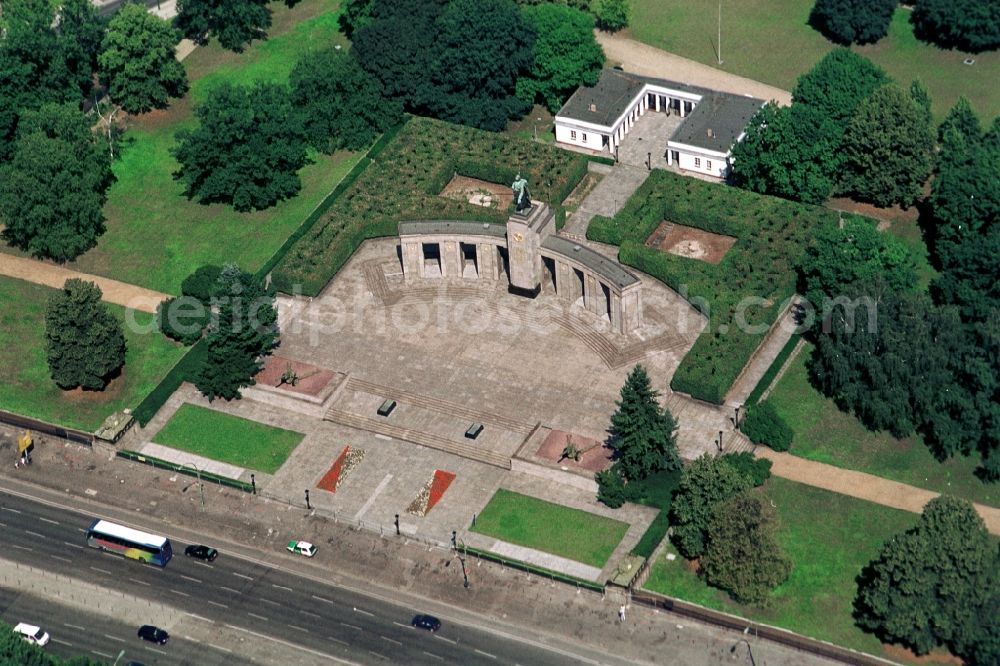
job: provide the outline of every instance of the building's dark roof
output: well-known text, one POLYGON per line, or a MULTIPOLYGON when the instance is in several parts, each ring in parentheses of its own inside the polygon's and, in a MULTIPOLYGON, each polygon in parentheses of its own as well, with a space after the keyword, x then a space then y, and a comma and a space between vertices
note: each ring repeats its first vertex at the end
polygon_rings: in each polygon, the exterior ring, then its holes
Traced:
POLYGON ((644 85, 649 83, 699 95, 706 95, 710 90, 677 82, 629 73, 614 69, 604 69, 595 87, 579 87, 556 115, 609 127, 625 112, 629 104, 639 93, 644 85))
POLYGON ((619 289, 635 284, 640 280, 626 270, 617 262, 587 247, 560 236, 551 235, 543 240, 541 247, 548 250, 575 260, 595 273, 613 281, 619 289))
POLYGON ((406 221, 398 223, 398 232, 400 236, 415 235, 450 235, 506 237, 506 228, 505 224, 452 220, 434 220, 432 221, 406 221))
POLYGON ((760 99, 721 92, 713 91, 705 95, 670 138, 670 142, 676 142, 726 154, 745 130, 752 117, 765 102, 760 99))

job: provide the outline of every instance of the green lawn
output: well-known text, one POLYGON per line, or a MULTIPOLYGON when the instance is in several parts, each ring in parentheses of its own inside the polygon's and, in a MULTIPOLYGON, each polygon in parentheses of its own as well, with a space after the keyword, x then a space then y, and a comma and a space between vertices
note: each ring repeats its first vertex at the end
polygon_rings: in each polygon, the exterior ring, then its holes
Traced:
POLYGON ((738 614, 759 622, 780 626, 806 635, 875 654, 883 653, 879 641, 854 626, 851 616, 856 577, 888 537, 913 525, 918 516, 779 478, 773 476, 760 491, 776 508, 780 523, 778 539, 794 564, 790 578, 773 593, 770 604, 764 608, 736 604, 724 593, 708 586, 689 569, 681 557, 669 562, 664 556, 654 563, 646 588, 713 608, 738 614))
POLYGON ((267 425, 191 404, 185 403, 174 414, 167 423, 153 438, 156 443, 169 446, 233 465, 272 474, 276 472, 303 438, 304 434, 267 425))
POLYGON ((0 277, 0 408, 70 427, 93 431, 113 412, 127 407, 134 408, 184 354, 185 348, 168 340, 152 326, 152 315, 132 311, 128 313, 120 306, 108 305, 112 312, 125 322, 127 349, 124 372, 104 392, 61 391, 51 379, 45 356, 44 315, 49 297, 55 293, 53 289, 6 277, 0 277), (128 326, 133 320, 138 326, 128 326))
MULTIPOLYGON (((790 90, 797 79, 834 46, 806 23, 815 0, 723 0, 722 5, 722 69, 790 90)), ((990 119, 1000 114, 1000 52, 977 54, 973 67, 962 64, 966 54, 944 50, 915 40, 905 9, 897 9, 888 37, 876 44, 855 49, 884 68, 893 78, 907 85, 919 75, 933 96, 935 117, 940 120, 961 94, 967 96, 980 114, 990 119)), ((714 0, 633 0, 630 36, 665 50, 717 67, 718 2, 714 0)))
POLYGON ((839 410, 832 400, 826 398, 809 383, 806 361, 813 347, 809 344, 802 351, 776 386, 770 398, 779 413, 795 431, 791 453, 806 458, 846 468, 864 471, 886 478, 944 493, 948 493, 993 506, 1000 506, 1000 486, 981 483, 972 473, 978 463, 978 456, 954 458, 942 463, 935 459, 918 436, 898 440, 887 433, 869 431, 854 417, 839 410))
POLYGON ((519 545, 543 551, 600 568, 603 567, 628 530, 627 523, 545 501, 500 488, 477 518, 473 531, 519 545))
POLYGON ((202 205, 184 197, 182 185, 171 177, 178 166, 170 153, 176 131, 194 124, 192 105, 203 99, 211 88, 226 82, 245 84, 255 80, 284 81, 300 54, 329 44, 344 42, 336 27, 337 0, 304 0, 291 10, 273 2, 275 16, 269 39, 255 42, 240 55, 223 50, 214 42, 193 52, 184 62, 192 83, 192 93, 167 109, 130 120, 123 155, 113 166, 117 180, 110 190, 105 208, 107 231, 99 240, 98 246, 70 264, 72 268, 121 280, 170 293, 179 293, 180 282, 193 270, 206 263, 236 262, 249 271, 262 266, 359 159, 358 154, 343 152, 332 156, 314 155, 314 162, 300 171, 303 187, 299 195, 268 210, 251 213, 238 213, 226 205, 202 205))

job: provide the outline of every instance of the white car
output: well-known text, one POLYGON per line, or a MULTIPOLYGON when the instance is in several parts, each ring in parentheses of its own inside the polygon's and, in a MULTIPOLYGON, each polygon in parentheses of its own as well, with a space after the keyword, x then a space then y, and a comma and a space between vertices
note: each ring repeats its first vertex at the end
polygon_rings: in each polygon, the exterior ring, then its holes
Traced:
POLYGON ((23 623, 19 623, 14 627, 14 631, 20 635, 29 642, 39 646, 45 646, 50 640, 49 634, 41 629, 40 627, 23 623))
POLYGON ((292 540, 287 545, 287 550, 293 553, 299 554, 308 557, 313 557, 316 552, 316 547, 311 543, 304 541, 298 541, 292 540))

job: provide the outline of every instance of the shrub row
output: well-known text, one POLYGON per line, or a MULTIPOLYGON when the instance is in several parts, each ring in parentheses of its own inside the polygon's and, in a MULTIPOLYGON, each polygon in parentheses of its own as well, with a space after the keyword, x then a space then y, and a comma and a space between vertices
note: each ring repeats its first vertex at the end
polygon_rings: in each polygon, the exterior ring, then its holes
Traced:
POLYGON ((551 579, 599 592, 603 592, 605 588, 602 584, 543 568, 518 560, 509 559, 488 551, 462 545, 460 550, 465 554, 471 554, 481 559, 498 563, 513 568, 545 577, 551 579))
POLYGON ((657 170, 653 172, 615 218, 595 217, 587 231, 588 239, 620 246, 619 260, 664 282, 707 314, 710 322, 681 363, 672 381, 672 389, 718 405, 760 342, 764 331, 749 333, 743 323, 763 330, 771 325, 796 287, 795 266, 819 224, 837 224, 838 213, 829 209, 787 201, 657 170), (699 260, 677 256, 643 245, 663 220, 737 238, 734 245, 719 264, 713 265, 699 260))
POLYGON ((647 528, 639 540, 631 550, 631 554, 646 558, 651 557, 656 547, 665 537, 670 526, 669 517, 669 510, 661 510, 647 528))
MULTIPOLYGON (((199 476, 198 471, 186 465, 182 465, 128 450, 117 451, 117 456, 125 459, 150 465, 157 468, 183 473, 190 476, 199 476)), ((253 492, 252 484, 222 476, 206 471, 200 471, 200 479, 241 490, 245 492, 253 492)))
POLYGON ((793 334, 768 368, 746 400, 746 405, 750 406, 759 402, 762 395, 774 380, 780 370, 790 356, 801 338, 800 334, 793 334))
POLYGON ((155 415, 167 400, 181 385, 185 381, 189 381, 194 370, 201 365, 208 348, 204 338, 191 348, 174 366, 159 383, 140 403, 134 410, 133 415, 140 426, 145 426, 155 415))
POLYGON ((777 451, 786 451, 790 448, 794 434, 792 430, 780 416, 770 401, 766 400, 760 403, 747 407, 746 415, 741 424, 741 430, 752 441, 756 444, 766 445, 777 451))
POLYGON ((412 118, 395 138, 302 234, 298 236, 277 263, 272 275, 275 287, 287 292, 297 283, 304 294, 315 295, 324 287, 365 238, 395 234, 395 222, 414 219, 461 219, 489 222, 506 222, 506 212, 436 195, 455 171, 469 170, 487 180, 506 179, 509 171, 519 171, 527 178, 533 198, 560 203, 586 174, 586 158, 555 147, 423 118, 412 118), (510 169, 485 165, 511 165, 510 169))

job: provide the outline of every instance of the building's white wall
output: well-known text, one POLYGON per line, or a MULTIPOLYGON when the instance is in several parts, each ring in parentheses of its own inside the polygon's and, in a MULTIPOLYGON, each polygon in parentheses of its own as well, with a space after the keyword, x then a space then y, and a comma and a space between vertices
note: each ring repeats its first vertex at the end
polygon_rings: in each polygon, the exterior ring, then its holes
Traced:
POLYGON ((726 178, 728 165, 726 157, 714 154, 708 155, 701 153, 697 153, 681 147, 673 146, 668 146, 668 150, 675 150, 679 152, 679 162, 677 165, 680 169, 685 170, 694 171, 722 179, 726 178))
POLYGON ((556 141, 559 142, 599 151, 603 149, 603 144, 602 133, 593 130, 567 125, 562 123, 557 119, 555 123, 555 129, 556 141))

